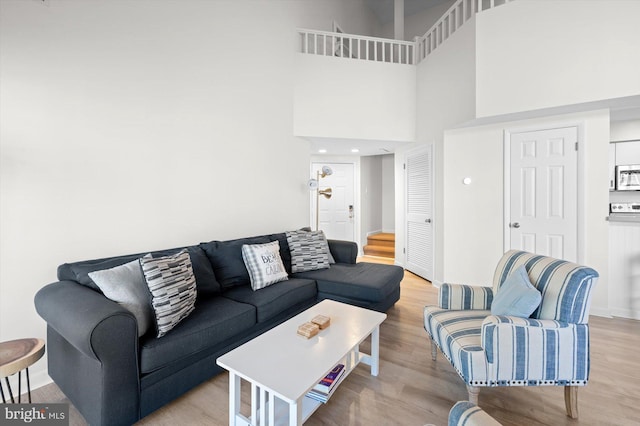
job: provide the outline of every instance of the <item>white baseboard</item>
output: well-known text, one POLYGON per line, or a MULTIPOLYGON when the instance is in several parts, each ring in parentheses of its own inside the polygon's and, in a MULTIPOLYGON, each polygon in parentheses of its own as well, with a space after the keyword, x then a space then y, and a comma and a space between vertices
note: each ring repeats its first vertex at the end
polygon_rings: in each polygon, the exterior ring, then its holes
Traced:
POLYGON ((621 317, 629 319, 640 320, 640 311, 629 309, 618 308, 615 308, 611 309, 611 316, 617 317, 621 317))
POLYGON ((591 307, 590 311, 590 315, 598 316, 601 317, 610 318, 612 317, 611 313, 612 314, 610 310, 605 308, 597 308, 591 307))
POLYGON ((442 282, 438 280, 433 280, 432 283, 433 286, 439 289, 443 283, 444 282, 442 282))
POLYGON ((367 237, 371 236, 372 235, 384 232, 385 231, 379 230, 373 230, 375 231, 370 231, 366 233, 367 237))
MULTIPOLYGON (((30 367, 29 375, 29 379, 31 391, 51 383, 53 382, 46 371, 33 371, 30 367)), ((9 382, 10 382, 13 395, 17 398, 18 390, 18 374, 15 374, 9 377, 9 382)), ((22 375, 21 382, 22 380, 21 391, 23 396, 27 394, 27 389, 26 374, 23 369, 20 374, 22 375)), ((25 401, 25 398, 22 398, 22 401, 25 401)), ((4 395, 8 397, 7 393, 4 395)))

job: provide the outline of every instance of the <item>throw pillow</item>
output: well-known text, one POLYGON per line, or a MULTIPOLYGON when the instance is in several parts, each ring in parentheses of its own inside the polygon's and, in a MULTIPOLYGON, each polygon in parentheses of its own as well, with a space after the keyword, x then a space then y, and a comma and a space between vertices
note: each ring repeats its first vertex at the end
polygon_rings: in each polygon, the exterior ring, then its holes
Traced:
POLYGON ((175 254, 154 258, 143 257, 140 262, 151 297, 152 305, 155 316, 157 328, 157 338, 162 337, 193 311, 195 307, 196 293, 196 283, 189 254, 186 249, 175 254))
POLYGON ((138 327, 138 336, 143 336, 153 323, 153 314, 149 297, 149 293, 146 282, 140 267, 139 258, 128 263, 108 269, 89 272, 88 275, 99 288, 106 297, 116 302, 133 313, 137 321, 138 327))
MULTIPOLYGON (((325 249, 328 255, 330 265, 331 264, 336 264, 335 260, 332 255, 329 247, 327 238, 322 230, 318 230, 320 231, 314 231, 321 234, 321 237, 325 246, 325 249)), ((310 232, 315 232, 308 229, 303 228, 301 231, 310 232)))
POLYGON ((329 268, 328 246, 323 231, 314 231, 310 232, 302 231, 290 231, 286 233, 289 248, 291 253, 291 264, 293 273, 329 268))
POLYGON ((289 279, 280 255, 280 245, 278 241, 274 241, 266 244, 246 245, 242 245, 242 254, 244 262, 249 273, 251 285, 254 291, 268 286, 277 282, 283 281, 289 279))
POLYGON ((537 309, 541 302, 541 293, 532 285, 530 281, 524 265, 513 271, 498 290, 492 302, 491 311, 491 315, 504 315, 522 317, 528 317, 537 309))

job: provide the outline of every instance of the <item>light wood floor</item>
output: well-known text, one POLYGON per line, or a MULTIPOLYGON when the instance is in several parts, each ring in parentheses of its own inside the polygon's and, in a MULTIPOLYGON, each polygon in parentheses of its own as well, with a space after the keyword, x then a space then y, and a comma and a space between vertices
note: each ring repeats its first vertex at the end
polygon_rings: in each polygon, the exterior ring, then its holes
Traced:
MULTIPOLYGON (((423 327, 422 310, 425 304, 436 304, 438 291, 426 281, 406 271, 401 290, 401 300, 387 312, 389 318, 381 325, 381 364, 379 377, 372 377, 367 366, 361 365, 342 383, 328 403, 318 409, 306 424, 310 426, 325 425, 446 425, 448 412, 455 402, 467 398, 465 386, 446 359, 440 353, 436 362, 431 360, 429 343, 423 327)), ((579 420, 566 418, 562 387, 524 387, 482 388, 478 404, 504 425, 640 425, 640 358, 635 350, 640 350, 640 321, 591 317, 591 375, 589 384, 579 391, 579 420)), ((228 377, 225 373, 215 377, 140 421, 138 425, 226 425, 228 421, 228 377)), ((68 402, 54 383, 34 391, 34 402, 68 402)), ((85 425, 84 419, 70 406, 70 425, 85 425)), ((243 386, 244 399, 248 401, 248 386, 243 386)), ((362 260, 385 262, 376 257, 362 260)), ((368 343, 364 342, 363 350, 368 351, 368 343)))

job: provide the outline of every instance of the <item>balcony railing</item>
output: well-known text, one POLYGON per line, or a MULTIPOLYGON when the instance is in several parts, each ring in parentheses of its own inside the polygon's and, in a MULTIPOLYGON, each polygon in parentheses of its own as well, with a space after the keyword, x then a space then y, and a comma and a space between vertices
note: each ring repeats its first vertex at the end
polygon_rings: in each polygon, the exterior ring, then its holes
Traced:
POLYGON ((348 58, 363 60, 404 64, 416 64, 415 42, 379 38, 349 34, 303 29, 297 29, 300 39, 301 53, 348 58))
POLYGON ((383 62, 416 65, 434 51, 477 13, 504 4, 514 0, 457 0, 431 28, 422 37, 417 37, 412 41, 405 41, 356 35, 350 34, 303 29, 297 29, 300 38, 300 52, 310 54, 383 62))

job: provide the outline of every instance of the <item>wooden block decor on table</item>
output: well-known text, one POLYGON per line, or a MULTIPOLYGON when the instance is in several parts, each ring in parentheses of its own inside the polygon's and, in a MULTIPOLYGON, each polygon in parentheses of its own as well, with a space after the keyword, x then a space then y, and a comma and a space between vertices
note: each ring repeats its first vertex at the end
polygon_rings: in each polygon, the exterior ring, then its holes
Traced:
POLYGON ((297 334, 301 335, 307 338, 310 338, 318 334, 319 330, 319 326, 318 325, 311 322, 307 322, 299 326, 297 330, 297 334))
POLYGON ((322 330, 330 326, 330 317, 323 315, 317 315, 310 321, 313 323, 318 325, 321 330, 322 330))

